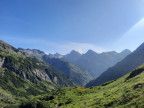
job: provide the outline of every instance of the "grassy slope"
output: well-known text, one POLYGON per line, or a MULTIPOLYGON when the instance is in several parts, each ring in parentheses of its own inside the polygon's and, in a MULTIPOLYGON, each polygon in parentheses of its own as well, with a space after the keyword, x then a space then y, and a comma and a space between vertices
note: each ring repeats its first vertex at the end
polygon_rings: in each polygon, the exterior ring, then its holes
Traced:
POLYGON ((35 106, 41 106, 41 108, 57 107, 66 108, 106 108, 110 107, 119 108, 130 108, 140 107, 140 108, 144 107, 144 65, 142 65, 130 73, 115 81, 108 82, 100 86, 88 88, 64 88, 51 93, 46 95, 41 95, 34 98, 25 103, 22 104, 23 108, 29 107, 25 105, 29 105, 31 108, 35 108, 35 106))
POLYGON ((16 104, 26 99, 28 99, 32 96, 35 96, 40 94, 44 94, 49 92, 48 90, 54 89, 54 85, 53 84, 46 81, 37 81, 37 84, 33 83, 28 80, 25 80, 18 75, 14 72, 5 68, 0 68, 0 88, 1 86, 0 91, 0 105, 3 106, 11 104, 16 104))

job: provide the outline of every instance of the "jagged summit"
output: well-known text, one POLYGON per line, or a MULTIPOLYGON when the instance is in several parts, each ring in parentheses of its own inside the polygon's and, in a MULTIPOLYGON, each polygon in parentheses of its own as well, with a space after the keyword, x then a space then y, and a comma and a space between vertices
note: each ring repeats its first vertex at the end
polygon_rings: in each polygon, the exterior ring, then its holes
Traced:
POLYGON ((30 48, 25 49, 21 48, 17 48, 20 50, 25 50, 35 53, 42 54, 46 54, 42 51, 37 49, 28 49, 30 48))
POLYGON ((121 53, 130 53, 132 52, 128 49, 126 49, 120 52, 121 53))
POLYGON ((90 49, 85 53, 96 53, 96 52, 90 49))
POLYGON ((84 54, 86 55, 88 55, 99 54, 94 51, 90 49, 91 50, 89 50, 84 54))
POLYGON ((54 56, 61 56, 61 54, 57 53, 55 53, 54 56))
POLYGON ((80 53, 74 50, 73 50, 68 54, 63 56, 63 58, 70 62, 71 62, 79 58, 81 55, 80 53))
POLYGON ((73 49, 70 53, 70 54, 75 55, 81 55, 78 51, 74 50, 73 49))
POLYGON ((25 52, 26 55, 32 55, 41 57, 42 56, 46 54, 42 51, 37 49, 32 49, 26 48, 28 49, 18 48, 20 51, 25 52))

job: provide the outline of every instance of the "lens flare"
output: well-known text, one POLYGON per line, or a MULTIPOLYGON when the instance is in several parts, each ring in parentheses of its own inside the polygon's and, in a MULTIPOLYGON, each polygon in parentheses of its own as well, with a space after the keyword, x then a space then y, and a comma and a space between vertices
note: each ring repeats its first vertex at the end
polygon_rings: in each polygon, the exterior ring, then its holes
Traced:
POLYGON ((115 43, 118 49, 119 48, 121 50, 124 48, 121 46, 125 46, 124 47, 129 49, 133 51, 138 45, 139 47, 139 43, 143 43, 144 41, 144 17, 139 21, 126 32, 119 40, 115 43))

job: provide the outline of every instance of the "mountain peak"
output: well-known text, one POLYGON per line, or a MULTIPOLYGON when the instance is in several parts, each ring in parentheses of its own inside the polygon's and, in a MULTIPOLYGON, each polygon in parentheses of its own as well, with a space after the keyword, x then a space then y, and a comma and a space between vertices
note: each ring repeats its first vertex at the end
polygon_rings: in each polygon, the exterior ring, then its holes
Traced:
POLYGON ((32 49, 26 48, 28 49, 18 48, 19 50, 24 52, 29 55, 38 55, 36 56, 40 55, 39 56, 45 55, 46 54, 42 51, 37 49, 32 49))
POLYGON ((1 40, 0 41, 0 47, 5 49, 9 48, 13 47, 12 46, 8 44, 1 40))
POLYGON ((144 42, 133 52, 140 53, 144 53, 144 42))
POLYGON ((69 53, 72 54, 82 55, 77 51, 73 50, 69 53))
POLYGON ((56 56, 60 56, 62 54, 57 53, 53 54, 56 56))
POLYGON ((4 41, 0 40, 0 44, 1 43, 4 41))
POLYGON ((96 52, 90 49, 85 53, 88 54, 98 54, 96 52))
POLYGON ((131 53, 132 52, 128 49, 126 49, 121 52, 119 53, 122 54, 127 55, 131 53))
POLYGON ((79 58, 81 55, 80 53, 74 50, 71 51, 71 52, 63 56, 63 58, 71 62, 79 58))
POLYGON ((14 52, 19 52, 19 50, 8 44, 1 40, 0 41, 0 48, 4 49, 8 49, 6 50, 14 52))

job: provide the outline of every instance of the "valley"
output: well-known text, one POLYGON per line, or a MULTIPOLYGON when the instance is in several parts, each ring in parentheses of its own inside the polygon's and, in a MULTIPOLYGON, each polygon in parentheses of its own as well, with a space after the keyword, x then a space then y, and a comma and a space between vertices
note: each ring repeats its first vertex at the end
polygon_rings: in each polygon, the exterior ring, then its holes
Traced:
MULTIPOLYGON (((127 56, 120 62, 116 64, 116 65, 123 64, 122 66, 127 66, 127 64, 132 67, 127 69, 127 73, 121 75, 121 78, 117 77, 101 84, 97 86, 97 82, 101 81, 89 81, 93 78, 89 72, 69 62, 63 58, 54 57, 54 56, 46 54, 40 50, 32 49, 23 49, 21 48, 17 49, 10 45, 0 40, 0 62, 1 66, 0 71, 0 92, 1 90, 0 99, 0 107, 17 108, 45 108, 62 107, 66 108, 79 107, 81 108, 88 107, 92 108, 99 107, 103 108, 108 107, 116 107, 143 106, 142 96, 143 90, 143 85, 144 81, 143 77, 144 65, 139 65, 143 63, 142 59, 138 59, 142 61, 135 61, 134 59, 142 57, 144 48, 143 44, 139 47, 133 52, 127 56), (129 65, 134 63, 132 61, 128 61, 124 63, 122 63, 128 59, 129 60, 133 60, 138 65, 129 65), (137 100, 142 100, 138 102, 140 103, 136 103, 137 100), (133 59, 130 58, 131 57, 132 55, 133 59)), ((115 69, 115 64, 114 66, 109 69, 113 68, 115 69)), ((105 73, 107 72, 103 72, 100 77, 105 73)), ((119 69, 126 69, 121 67, 119 69)), ((112 72, 110 76, 114 75, 112 72)), ((124 73, 125 71, 120 70, 124 73)), ((71 53, 76 53, 75 51, 71 53)))
POLYGON ((86 88, 79 87, 71 88, 73 87, 64 88, 54 91, 49 94, 45 95, 39 95, 25 103, 22 104, 22 108, 25 108, 29 106, 31 107, 34 106, 40 106, 43 108, 51 108, 55 107, 64 108, 131 108, 129 107, 136 108, 140 108, 144 106, 144 100, 143 102, 144 97, 143 92, 144 94, 144 65, 141 65, 141 66, 133 70, 133 71, 126 75, 116 80, 111 81, 103 84, 104 85, 94 87, 86 88))
POLYGON ((144 0, 0 0, 0 108, 144 108, 144 0))

